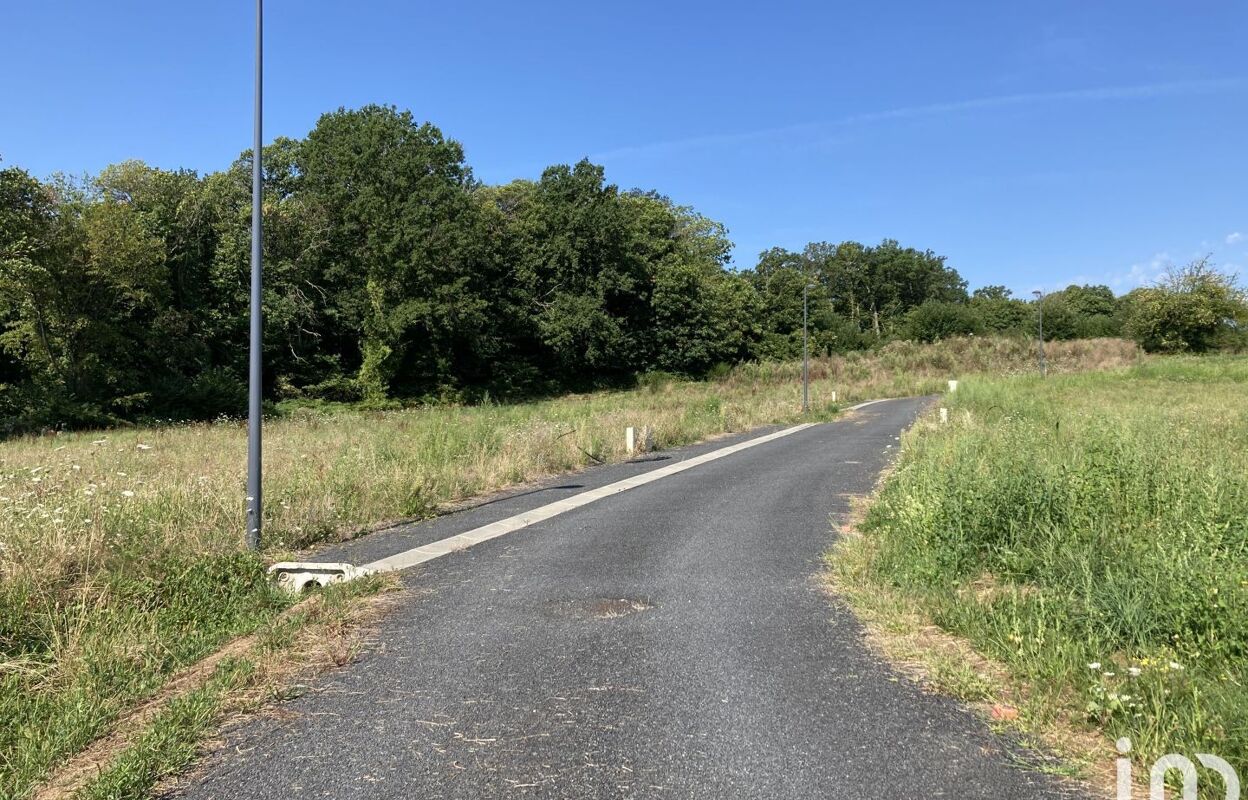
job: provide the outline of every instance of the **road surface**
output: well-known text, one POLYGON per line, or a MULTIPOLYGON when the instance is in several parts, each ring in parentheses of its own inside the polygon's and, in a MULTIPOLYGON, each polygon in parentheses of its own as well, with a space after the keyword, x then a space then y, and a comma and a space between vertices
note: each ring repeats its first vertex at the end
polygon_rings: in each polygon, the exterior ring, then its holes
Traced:
MULTIPOLYGON (((835 423, 818 425, 689 469, 424 564, 402 575, 409 592, 381 624, 377 646, 357 663, 324 677, 316 690, 227 732, 227 742, 170 795, 188 798, 654 798, 1039 798, 1071 796, 1055 779, 1017 767, 1018 751, 950 700, 924 693, 866 649, 858 622, 819 588, 820 561, 832 541, 830 520, 849 511, 849 496, 869 492, 925 401, 905 399, 871 405, 835 423)), ((324 555, 323 560, 371 561, 757 435, 757 432, 567 476, 471 510, 350 543, 324 555)))

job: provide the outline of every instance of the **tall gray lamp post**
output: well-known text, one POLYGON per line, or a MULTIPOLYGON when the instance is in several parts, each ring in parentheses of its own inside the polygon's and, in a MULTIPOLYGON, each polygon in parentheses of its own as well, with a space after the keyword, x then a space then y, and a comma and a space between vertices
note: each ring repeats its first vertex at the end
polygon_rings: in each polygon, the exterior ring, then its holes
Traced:
POLYGON ((1038 356, 1040 373, 1042 377, 1046 377, 1046 364, 1044 348, 1043 327, 1043 292, 1039 290, 1034 290, 1033 295, 1037 298, 1038 324, 1038 356))
POLYGON ((803 286, 803 400, 802 409, 803 413, 809 412, 809 368, 808 345, 808 290, 813 287, 809 284, 803 286))
POLYGON ((262 125, 263 15, 263 0, 256 0, 255 49, 254 133, 252 175, 252 229, 251 252, 248 434, 247 508, 245 538, 247 547, 255 551, 260 547, 262 520, 261 446, 262 406, 262 125))

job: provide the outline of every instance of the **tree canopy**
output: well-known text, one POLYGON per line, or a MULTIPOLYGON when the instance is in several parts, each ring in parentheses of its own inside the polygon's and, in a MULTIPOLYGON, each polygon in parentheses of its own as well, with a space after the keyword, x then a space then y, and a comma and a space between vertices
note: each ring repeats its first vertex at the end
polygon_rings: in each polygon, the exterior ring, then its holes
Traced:
MULTIPOLYGON (((476 180, 459 143, 404 110, 374 105, 325 113, 305 139, 279 138, 264 149, 265 395, 271 400, 428 401, 520 396, 616 384, 653 369, 698 377, 724 364, 801 355, 804 295, 815 355, 866 348, 900 337, 928 340, 971 334, 1035 335, 1038 308, 997 285, 967 293, 967 284, 942 256, 888 239, 877 244, 813 242, 798 252, 772 247, 747 269, 737 270, 725 226, 652 190, 620 190, 590 161, 549 166, 538 178, 491 186, 476 180)), ((90 179, 37 179, 17 167, 0 168, 0 433, 52 426, 102 425, 128 419, 186 419, 241 414, 245 408, 252 155, 248 150, 224 171, 201 175, 127 160, 90 179)), ((1153 350, 1201 350, 1225 344, 1244 330, 1243 294, 1232 280, 1203 263, 1120 299, 1104 286, 1071 286, 1042 300, 1046 338, 1131 334, 1153 350)))

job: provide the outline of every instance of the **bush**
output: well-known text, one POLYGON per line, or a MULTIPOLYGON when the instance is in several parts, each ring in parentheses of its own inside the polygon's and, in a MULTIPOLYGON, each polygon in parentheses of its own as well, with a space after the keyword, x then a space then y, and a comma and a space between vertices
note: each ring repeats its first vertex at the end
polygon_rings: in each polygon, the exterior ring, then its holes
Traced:
POLYGON ((239 417, 246 413, 248 397, 248 386, 229 370, 218 367, 209 369, 189 379, 184 378, 168 379, 159 384, 152 393, 153 399, 148 409, 148 413, 160 419, 205 420, 224 416, 239 417))
POLYGON ((1133 291, 1126 298, 1127 311, 1126 332, 1150 352, 1205 352, 1223 347, 1232 347, 1243 340, 1243 331, 1248 322, 1248 302, 1234 275, 1217 271, 1205 258, 1178 269, 1172 269, 1157 285, 1133 291))
POLYGON ((934 301, 929 301, 917 307, 907 315, 903 328, 907 336, 914 340, 924 342, 934 342, 954 336, 981 334, 984 328, 982 320, 968 304, 934 301))
POLYGON ((636 387, 656 394, 679 380, 678 376, 672 374, 667 372, 657 370, 644 373, 636 377, 636 387))

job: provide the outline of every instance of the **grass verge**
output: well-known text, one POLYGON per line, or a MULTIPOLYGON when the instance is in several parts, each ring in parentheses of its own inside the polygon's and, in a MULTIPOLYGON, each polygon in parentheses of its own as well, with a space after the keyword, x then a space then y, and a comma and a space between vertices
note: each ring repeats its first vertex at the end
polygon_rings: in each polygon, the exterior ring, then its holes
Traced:
MULTIPOLYGON (((58 765, 108 731, 116 719, 160 690, 171 676, 235 638, 275 621, 292 602, 264 580, 265 559, 239 552, 243 515, 245 429, 234 422, 28 437, 0 443, 0 719, 0 796, 23 798, 58 765)), ((706 383, 650 375, 633 391, 605 392, 516 405, 446 406, 382 412, 306 409, 265 425, 266 558, 388 521, 426 516, 449 503, 560 472, 624 457, 624 427, 650 425, 660 449, 800 417, 800 364, 750 364, 706 383)), ((839 403, 940 390, 948 377, 1032 370, 1032 348, 1026 341, 967 339, 932 345, 893 344, 873 353, 811 362, 813 419, 834 415, 839 403)), ((1136 361, 1134 345, 1115 340, 1068 342, 1049 348, 1050 366, 1056 370, 1094 369, 1136 361)))
POLYGON ((118 722, 110 732, 65 764, 35 794, 35 800, 62 800, 68 797, 95 800, 147 797, 153 787, 184 769, 201 750, 203 741, 228 717, 244 715, 275 699, 286 699, 299 691, 299 682, 326 668, 340 667, 352 660, 366 642, 369 625, 391 601, 379 592, 394 585, 393 580, 372 577, 333 587, 306 598, 255 633, 239 639, 178 676, 156 696, 118 722))
MULTIPOLYGON (((933 624, 936 637, 960 636, 995 669, 974 670, 966 691, 952 678, 954 693, 1015 704, 1023 728, 1044 734, 1058 749, 1112 769, 1112 739, 1130 737, 1139 776, 1162 753, 1213 753, 1241 766, 1248 762, 1248 729, 1241 712, 1248 699, 1243 673, 1248 641, 1248 411, 1248 358, 1163 358, 1110 373, 967 381, 948 400, 950 424, 927 420, 908 435, 900 461, 859 526, 863 535, 844 537, 831 560, 836 582, 885 639, 910 637, 913 658, 926 664, 934 649, 912 633, 933 624)), ((951 670, 977 661, 956 655, 951 670)), ((1203 785, 1221 786, 1215 775, 1201 774, 1203 785)))

